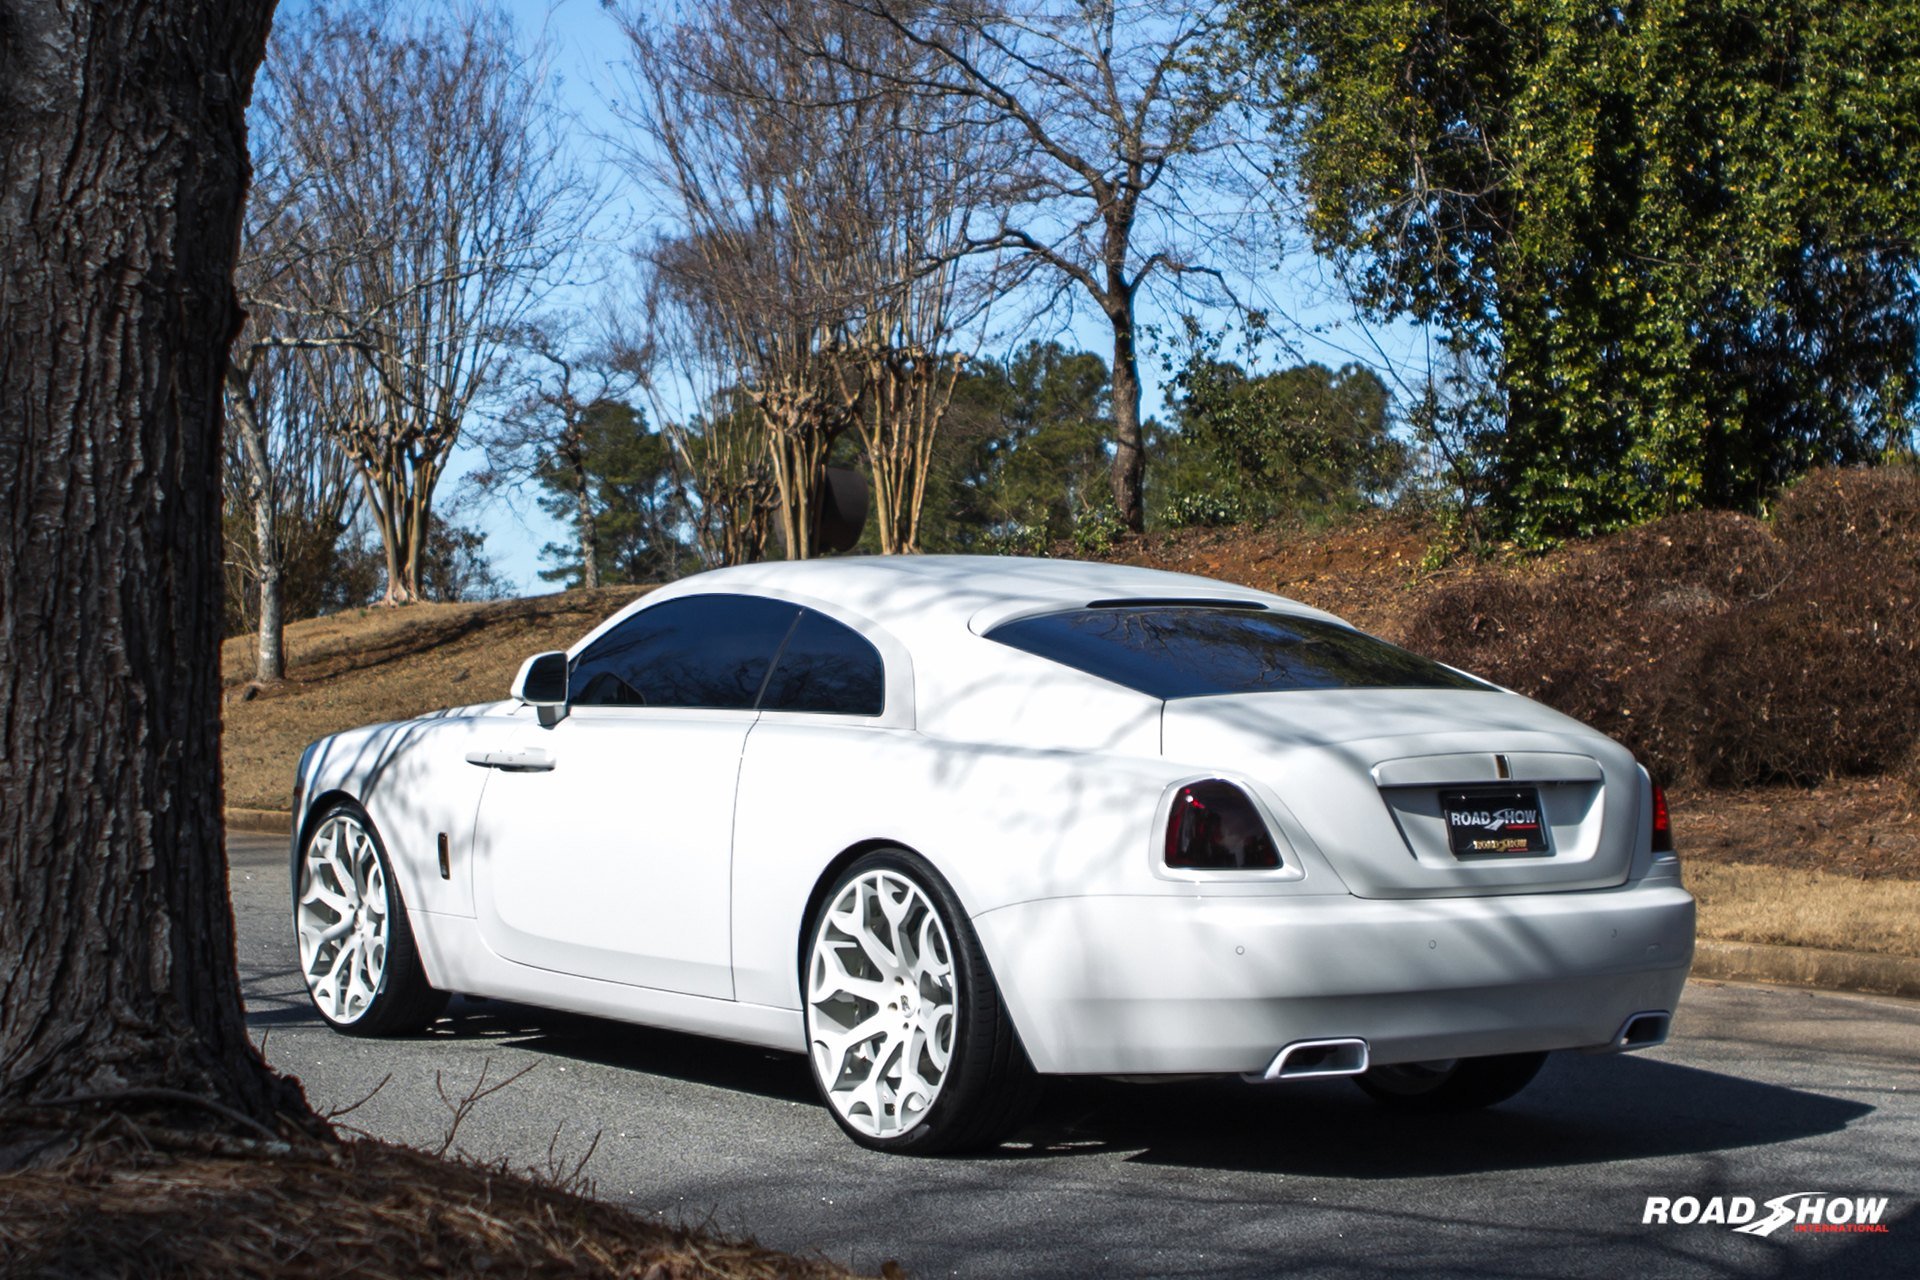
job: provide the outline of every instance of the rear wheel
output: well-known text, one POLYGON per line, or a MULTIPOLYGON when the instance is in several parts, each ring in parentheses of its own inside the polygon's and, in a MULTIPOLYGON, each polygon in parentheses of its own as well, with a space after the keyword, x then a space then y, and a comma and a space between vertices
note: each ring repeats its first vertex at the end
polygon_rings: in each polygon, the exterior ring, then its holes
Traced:
POLYGON ((303 978, 317 1011, 337 1032, 365 1036, 402 1034, 423 1029, 442 1013, 449 996, 431 987, 421 966, 398 883, 393 879, 390 862, 372 822, 359 806, 344 802, 327 811, 303 847, 298 869, 294 918, 303 978))
POLYGON ((1516 1095, 1535 1077, 1548 1056, 1540 1052, 1376 1066, 1354 1078, 1356 1084, 1378 1102, 1400 1110, 1432 1112, 1473 1110, 1493 1105, 1516 1095))
POLYGON ((1037 1096, 1038 1082, 1003 1005, 976 934, 945 882, 919 859, 902 851, 884 851, 860 859, 839 876, 811 924, 802 977, 809 1056, 817 1085, 836 1121, 855 1142, 875 1150, 927 1154, 994 1145, 1019 1127, 1037 1096))

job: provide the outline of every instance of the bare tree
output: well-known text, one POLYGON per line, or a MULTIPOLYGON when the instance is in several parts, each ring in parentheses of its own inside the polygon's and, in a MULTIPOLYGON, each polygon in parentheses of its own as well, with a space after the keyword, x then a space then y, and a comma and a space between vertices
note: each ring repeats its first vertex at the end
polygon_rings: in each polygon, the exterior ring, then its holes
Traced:
POLYGON ((766 419, 732 374, 733 364, 706 311, 695 299, 670 289, 656 276, 645 291, 644 322, 648 336, 643 343, 629 345, 626 358, 637 371, 655 422, 670 441, 699 554, 709 567, 758 562, 765 557, 779 505, 779 491, 774 481, 766 419))
POLYGON ((878 541, 883 555, 918 552, 920 521, 936 441, 966 359, 925 345, 872 341, 853 346, 837 369, 843 396, 851 409, 871 470, 878 541))
POLYGON ((811 100, 790 104, 806 114, 809 129, 843 143, 838 150, 845 172, 836 192, 839 217, 850 225, 847 303, 832 367, 871 471, 878 540, 882 553, 917 552, 920 520, 935 443, 966 360, 958 334, 983 318, 1000 286, 998 258, 970 251, 968 233, 999 173, 1011 164, 1006 131, 980 127, 963 98, 914 91, 898 82, 902 70, 932 61, 927 53, 875 20, 829 6, 822 10, 831 19, 788 31, 791 44, 817 48, 831 70, 811 100), (860 69, 870 63, 890 68, 885 77, 860 69))
POLYGON ((244 112, 272 5, 241 0, 7 0, 0 4, 0 433, 0 486, 8 494, 0 567, 0 1105, 53 1108, 90 1100, 166 1108, 204 1120, 215 1111, 253 1133, 283 1117, 315 1124, 295 1084, 270 1072, 250 1043, 242 1015, 221 833, 218 655, 222 358, 241 321, 230 281, 247 171, 244 112))
POLYGON ((257 586, 255 679, 275 683, 284 677, 284 598, 282 588, 282 541, 275 528, 279 505, 276 460, 273 455, 271 432, 260 409, 255 377, 262 352, 252 350, 227 364, 225 376, 228 436, 233 445, 225 473, 229 487, 238 480, 252 525, 251 557, 245 564, 257 586))
POLYGON ((386 552, 388 602, 417 600, 436 487, 476 400, 496 384, 511 333, 576 248, 594 203, 552 123, 559 118, 545 66, 521 52, 517 34, 503 10, 460 10, 453 22, 412 18, 406 10, 319 7, 276 37, 272 128, 290 177, 288 290, 280 305, 302 339, 349 344, 363 363, 365 387, 343 401, 333 432, 359 468, 369 510, 386 552))
POLYGON ((1170 6, 1129 0, 834 0, 885 27, 930 58, 905 63, 816 46, 821 56, 858 59, 863 71, 920 92, 950 95, 1023 136, 1023 161, 1005 171, 986 217, 971 228, 967 239, 974 250, 1011 251, 1091 300, 1111 330, 1115 451, 1110 472, 1114 501, 1127 528, 1142 529, 1144 468, 1136 299, 1153 277, 1219 282, 1203 200, 1189 200, 1180 180, 1203 178, 1237 146, 1220 128, 1224 108, 1233 101, 1235 69, 1212 48, 1232 6, 1224 0, 1170 6))
POLYGON ((351 351, 304 349, 257 327, 262 314, 255 311, 231 352, 226 373, 227 448, 224 474, 228 508, 244 514, 248 536, 227 539, 228 611, 256 632, 256 679, 269 682, 284 678, 284 622, 319 611, 338 541, 359 507, 355 467, 330 434, 340 400, 357 392, 351 351), (303 575, 289 591, 288 574, 303 575))
POLYGON ((815 495, 834 443, 849 430, 859 432, 879 489, 883 548, 912 547, 927 456, 959 367, 949 347, 960 319, 990 293, 973 285, 980 263, 955 250, 971 218, 970 202, 993 167, 981 151, 983 135, 951 96, 921 93, 856 68, 844 50, 924 60, 918 50, 872 19, 822 0, 727 0, 699 14, 668 23, 636 8, 625 19, 638 98, 629 115, 642 141, 628 155, 634 169, 666 191, 682 232, 659 240, 650 258, 657 284, 685 322, 709 327, 712 353, 764 418, 783 541, 790 558, 814 551, 815 495))
MULTIPOLYGON (((225 379, 228 448, 225 478, 230 504, 246 511, 251 537, 228 540, 230 593, 251 594, 252 607, 241 601, 237 610, 256 630, 256 680, 272 682, 284 677, 285 576, 290 558, 310 573, 351 519, 354 468, 329 428, 344 415, 339 407, 357 396, 357 338, 302 313, 294 281, 316 253, 343 254, 299 220, 300 188, 277 141, 278 111, 258 104, 251 114, 262 123, 253 136, 254 181, 247 200, 234 284, 248 319, 229 353, 225 379)), ((262 77, 258 98, 274 102, 271 74, 262 77)))
POLYGON ((717 5, 669 24, 636 9, 624 19, 633 50, 633 82, 646 90, 631 116, 649 145, 640 167, 670 191, 686 233, 660 241, 651 257, 656 277, 686 313, 704 320, 717 340, 711 344, 764 419, 772 474, 779 496, 779 531, 789 559, 811 554, 814 492, 834 442, 853 422, 836 389, 830 354, 848 290, 846 230, 834 206, 836 143, 806 129, 794 99, 809 97, 811 69, 758 14, 754 0, 720 0, 717 5))

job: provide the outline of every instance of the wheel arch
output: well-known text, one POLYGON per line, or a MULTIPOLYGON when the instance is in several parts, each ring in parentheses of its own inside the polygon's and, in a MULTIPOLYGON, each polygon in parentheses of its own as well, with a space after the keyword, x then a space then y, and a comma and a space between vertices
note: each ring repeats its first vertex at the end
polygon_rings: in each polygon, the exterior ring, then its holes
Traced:
POLYGON ((301 860, 308 840, 327 815, 342 803, 351 805, 362 815, 385 850, 389 874, 407 913, 417 954, 430 982, 443 976, 443 960, 430 932, 421 925, 412 866, 392 846, 374 814, 362 797, 343 787, 333 787, 320 792, 307 805, 299 819, 289 856, 290 894, 290 911, 296 909, 300 893, 301 860))
MULTIPOLYGON (((959 906, 964 919, 970 923, 973 913, 958 887, 938 862, 907 841, 895 838, 875 837, 859 841, 845 848, 826 863, 814 882, 801 915, 793 952, 793 969, 803 1007, 806 997, 808 950, 815 921, 837 879, 851 865, 869 854, 885 851, 900 852, 918 860, 937 876, 959 906)), ((1004 979, 982 938, 979 944, 996 987, 1004 993, 1004 979)), ((1010 1003, 1006 1007, 1007 1017, 1020 1034, 1019 1017, 1010 1003)))
POLYGON ((869 854, 885 850, 900 851, 926 862, 930 867, 934 865, 925 855, 906 842, 895 839, 876 837, 859 841, 843 850, 828 861, 815 880, 801 915, 794 950, 794 972, 799 980, 801 997, 804 1004, 806 984, 807 952, 815 920, 835 882, 846 868, 869 854))
POLYGON ((333 788, 320 793, 308 802, 293 829, 289 851, 289 870, 292 882, 292 893, 297 900, 299 892, 300 863, 306 846, 320 822, 338 804, 343 801, 351 803, 365 812, 365 807, 355 795, 343 788, 333 788))
POLYGON ((363 798, 344 788, 336 787, 322 792, 309 803, 301 820, 297 837, 291 845, 289 866, 292 897, 298 899, 301 858, 307 843, 320 823, 335 807, 344 802, 350 804, 364 816, 386 851, 389 870, 400 892, 402 903, 411 912, 417 909, 412 866, 388 843, 388 837, 363 798))

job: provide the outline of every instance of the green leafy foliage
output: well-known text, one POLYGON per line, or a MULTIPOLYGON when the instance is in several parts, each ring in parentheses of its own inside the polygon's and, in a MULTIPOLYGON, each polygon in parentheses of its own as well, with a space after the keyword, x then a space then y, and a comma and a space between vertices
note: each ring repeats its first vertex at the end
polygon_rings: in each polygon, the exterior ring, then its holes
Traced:
POLYGON ((1245 508, 1237 498, 1226 494, 1202 491, 1190 491, 1177 494, 1166 503, 1162 516, 1164 523, 1174 527, 1221 527, 1239 524, 1249 518, 1245 508))
POLYGON ((1693 506, 1755 508, 1785 480, 1817 464, 1862 461, 1913 447, 1920 299, 1920 4, 1913 0, 1654 0, 1615 6, 1559 0, 1242 0, 1243 33, 1266 62, 1275 126, 1289 149, 1315 247, 1333 258, 1370 315, 1430 323, 1492 370, 1504 412, 1473 435, 1467 474, 1500 532, 1529 545, 1604 531, 1693 506))
POLYGON ((1407 449, 1388 432, 1388 391, 1375 374, 1355 364, 1333 371, 1320 364, 1305 364, 1253 377, 1236 364, 1203 358, 1194 361, 1174 379, 1179 432, 1159 437, 1167 480, 1159 517, 1167 524, 1226 524, 1240 520, 1321 516, 1355 509, 1392 492, 1408 468, 1407 449))
POLYGON ((929 490, 921 544, 929 550, 1040 553, 1057 542, 1097 537, 1090 513, 1113 506, 1106 477, 1111 426, 1108 367, 1097 355, 1069 352, 1055 342, 1030 342, 1003 361, 979 361, 963 374, 956 387, 929 490))
MULTIPOLYGON (((617 400, 599 400, 588 407, 582 418, 577 459, 551 454, 534 476, 541 489, 537 499, 543 510, 567 527, 577 528, 583 516, 592 520, 599 580, 603 585, 661 582, 677 576, 687 551, 679 535, 685 505, 675 478, 671 446, 660 434, 648 430, 642 411, 617 400), (580 498, 583 491, 587 505, 583 514, 580 498)), ((583 582, 580 542, 573 540, 545 545, 541 554, 552 566, 540 572, 541 579, 574 588, 583 582)))

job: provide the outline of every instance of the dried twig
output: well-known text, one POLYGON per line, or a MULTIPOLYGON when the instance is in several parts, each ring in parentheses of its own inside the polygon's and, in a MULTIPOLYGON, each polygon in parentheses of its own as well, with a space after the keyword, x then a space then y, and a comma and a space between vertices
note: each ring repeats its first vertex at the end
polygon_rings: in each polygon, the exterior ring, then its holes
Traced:
POLYGON ((390 1083, 393 1075, 389 1072, 367 1093, 351 1104, 322 1113, 322 1118, 330 1123, 357 1110, 368 1102, 390 1083))
POLYGON ((537 1064, 531 1064, 489 1087, 486 1082, 492 1059, 488 1056, 483 1062, 479 1077, 468 1093, 457 1102, 450 1098, 446 1091, 441 1073, 436 1070, 435 1085, 437 1094, 451 1113, 451 1119, 442 1143, 435 1154, 444 1158, 454 1147, 458 1130, 479 1102, 513 1084, 533 1070, 537 1064))

